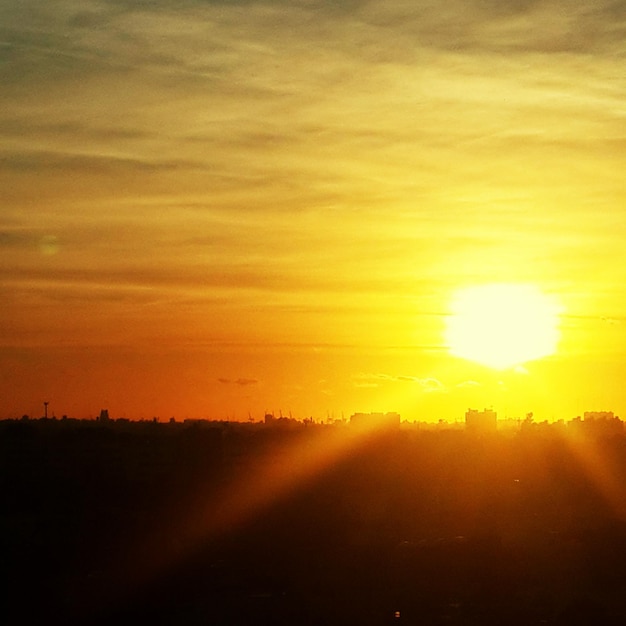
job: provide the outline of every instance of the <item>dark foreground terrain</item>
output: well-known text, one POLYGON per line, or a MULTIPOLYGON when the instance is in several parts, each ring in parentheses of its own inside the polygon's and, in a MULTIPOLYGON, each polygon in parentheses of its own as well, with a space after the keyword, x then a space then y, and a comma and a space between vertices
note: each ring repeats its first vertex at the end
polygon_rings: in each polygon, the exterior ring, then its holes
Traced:
POLYGON ((358 625, 399 624, 440 625, 626 624, 626 440, 621 433, 530 426, 514 433, 477 437, 458 430, 374 430, 355 433, 349 425, 208 423, 203 425, 40 420, 0 422, 0 531, 1 551, 0 624, 296 625, 358 625))

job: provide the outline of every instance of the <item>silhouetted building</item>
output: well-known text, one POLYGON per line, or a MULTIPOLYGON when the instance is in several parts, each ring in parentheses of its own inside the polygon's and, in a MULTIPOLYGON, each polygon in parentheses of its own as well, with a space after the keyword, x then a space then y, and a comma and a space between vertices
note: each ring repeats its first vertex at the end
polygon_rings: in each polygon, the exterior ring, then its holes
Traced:
POLYGON ((497 429, 497 413, 490 409, 484 409, 482 412, 474 409, 469 409, 465 414, 465 425, 467 431, 476 434, 482 434, 495 433, 497 429))
POLYGON ((585 411, 582 420, 579 416, 569 422, 568 427, 575 433, 598 437, 617 435, 623 435, 624 431, 624 425, 621 419, 614 415, 613 411, 585 411))
POLYGON ((108 409, 102 409, 98 418, 98 421, 103 422, 108 422, 109 420, 109 414, 108 409))
POLYGON ((586 411, 583 415, 585 421, 590 420, 610 420, 614 419, 614 415, 613 411, 586 411))

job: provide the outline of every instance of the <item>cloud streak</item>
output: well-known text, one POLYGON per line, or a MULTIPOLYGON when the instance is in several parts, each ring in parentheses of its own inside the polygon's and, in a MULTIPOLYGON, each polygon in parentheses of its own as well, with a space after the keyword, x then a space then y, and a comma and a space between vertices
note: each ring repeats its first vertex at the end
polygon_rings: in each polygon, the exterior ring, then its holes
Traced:
POLYGON ((254 385, 260 382, 256 379, 246 378, 239 378, 235 380, 224 378, 218 378, 218 382, 225 384, 234 384, 240 386, 245 386, 254 385))
POLYGON ((412 383, 417 385, 423 393, 441 393, 447 391, 445 386, 439 379, 432 377, 423 377, 403 375, 375 374, 361 373, 353 376, 354 385, 361 388, 375 388, 387 383, 412 383))

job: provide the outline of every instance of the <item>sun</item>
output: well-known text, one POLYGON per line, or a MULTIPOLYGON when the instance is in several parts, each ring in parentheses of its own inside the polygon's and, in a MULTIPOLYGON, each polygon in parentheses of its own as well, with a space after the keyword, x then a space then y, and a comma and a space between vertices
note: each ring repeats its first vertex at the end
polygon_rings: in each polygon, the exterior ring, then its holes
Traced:
POLYGON ((453 298, 446 328, 446 342, 452 354, 497 369, 504 369, 554 354, 559 340, 559 307, 556 301, 532 285, 506 284, 491 284, 469 287, 458 291, 453 298))

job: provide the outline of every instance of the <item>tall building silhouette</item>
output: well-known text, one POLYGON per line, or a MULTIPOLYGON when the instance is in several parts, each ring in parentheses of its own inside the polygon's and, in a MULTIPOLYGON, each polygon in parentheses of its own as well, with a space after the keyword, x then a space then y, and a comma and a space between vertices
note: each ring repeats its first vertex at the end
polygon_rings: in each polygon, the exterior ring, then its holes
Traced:
POLYGON ((497 413, 490 409, 485 408, 482 412, 474 409, 468 409, 465 415, 465 423, 466 431, 476 434, 484 434, 495 433, 497 430, 497 413))

